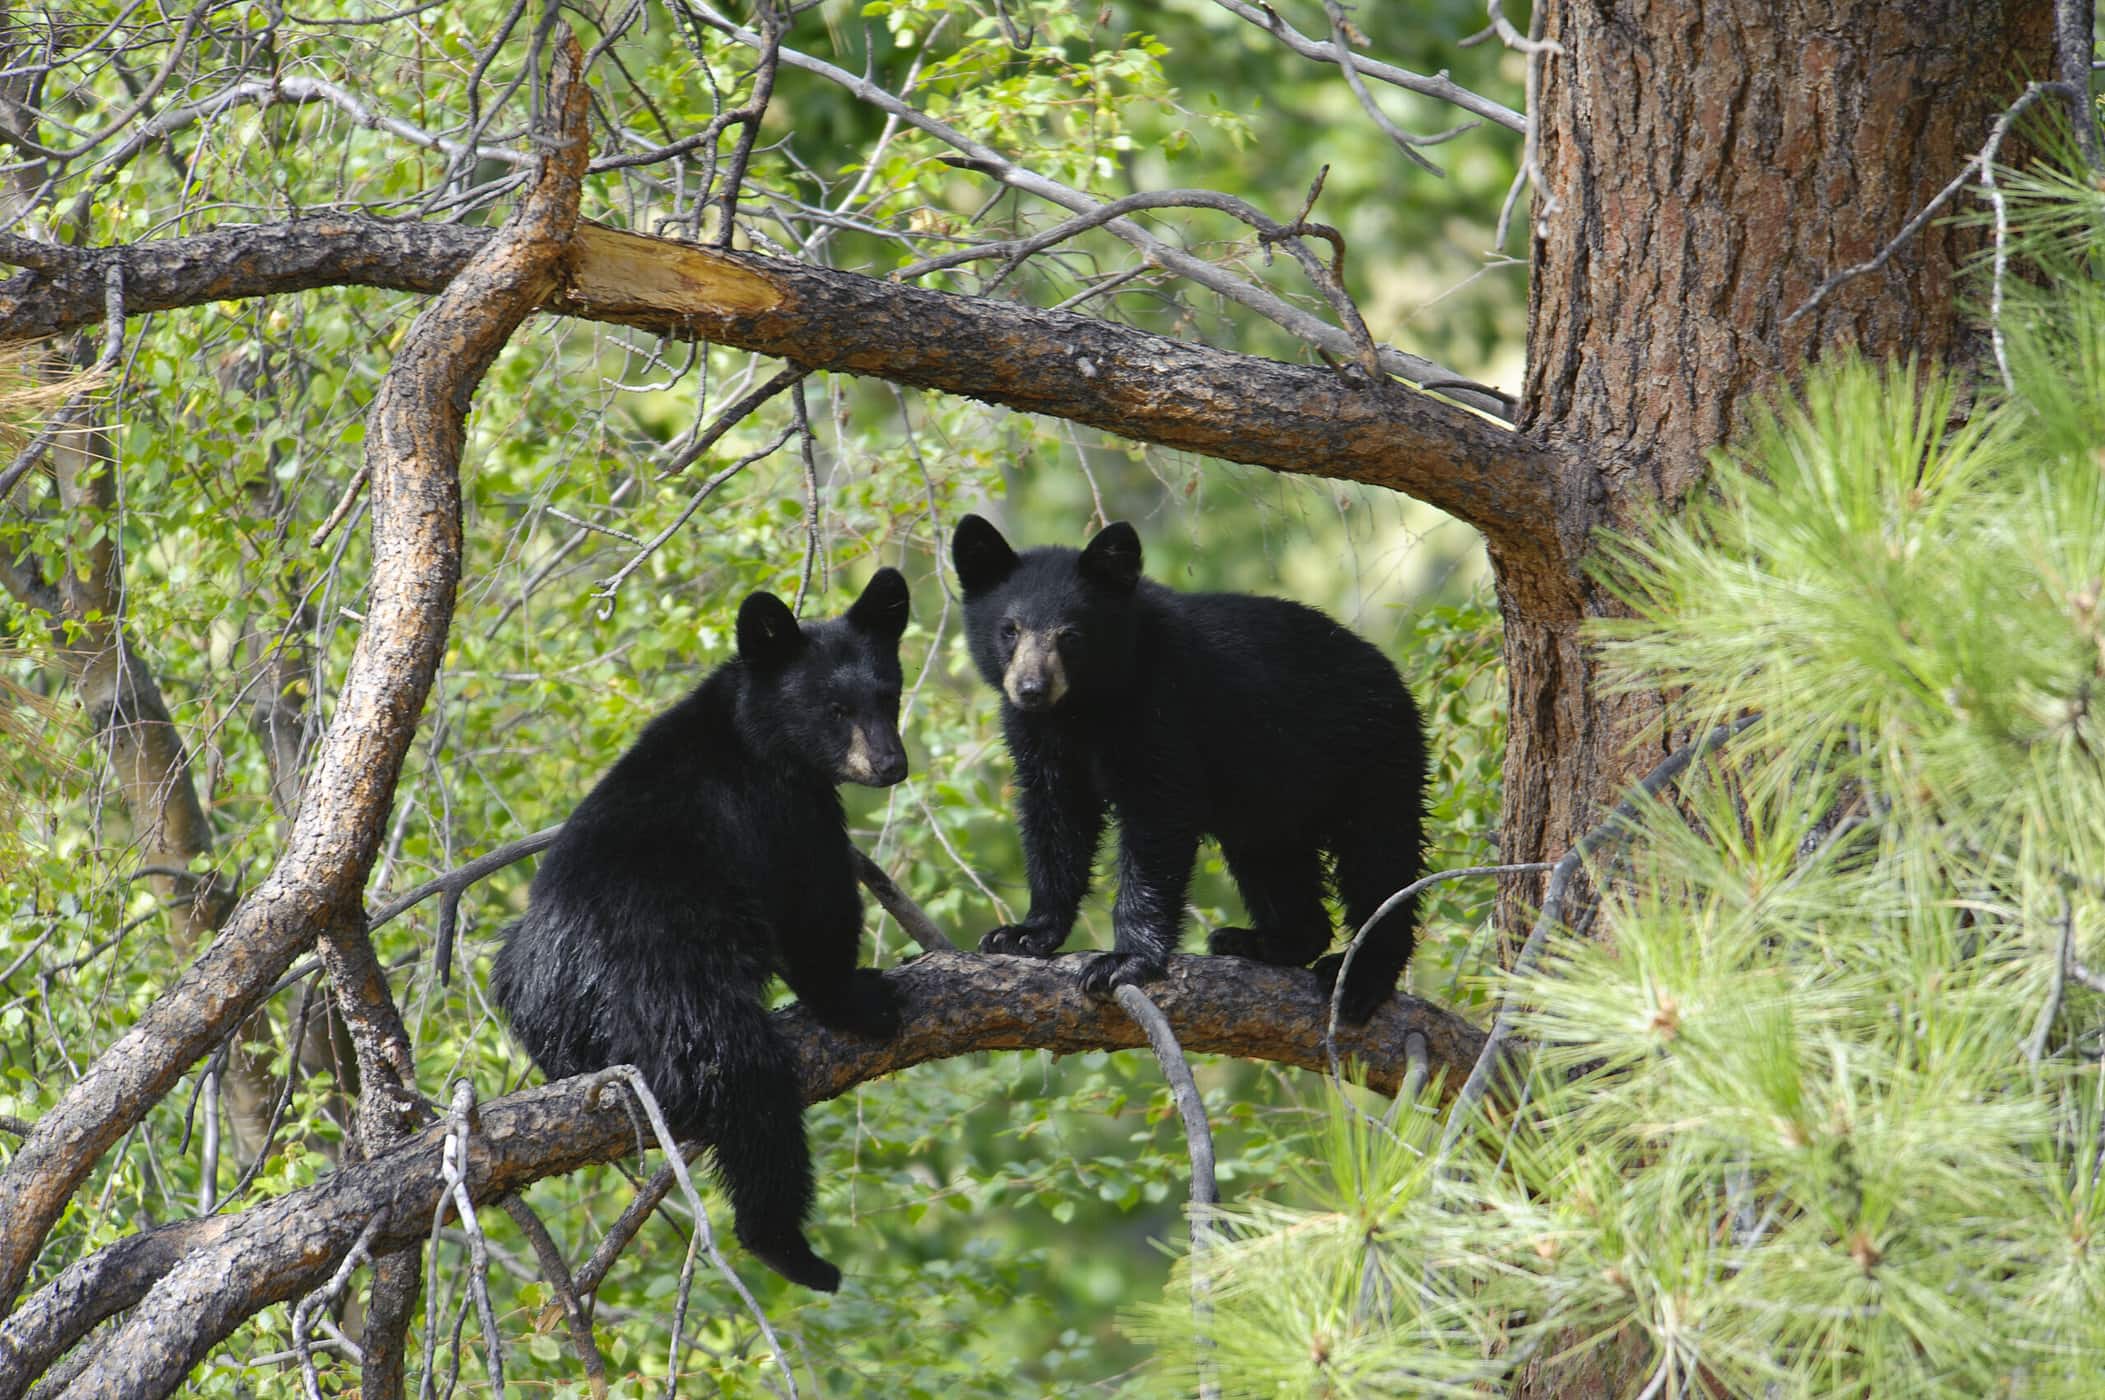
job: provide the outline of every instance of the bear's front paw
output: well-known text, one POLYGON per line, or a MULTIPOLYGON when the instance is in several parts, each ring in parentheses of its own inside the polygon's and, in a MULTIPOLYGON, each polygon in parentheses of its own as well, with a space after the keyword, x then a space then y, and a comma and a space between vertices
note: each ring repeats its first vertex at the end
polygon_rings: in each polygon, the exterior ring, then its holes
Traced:
MULTIPOLYGON (((1384 981, 1370 962, 1355 957, 1352 974, 1339 1001, 1339 1023, 1349 1027, 1363 1027, 1380 1007, 1394 993, 1397 974, 1384 981)), ((1343 953, 1333 953, 1318 959, 1312 966, 1326 1004, 1330 1001, 1343 961, 1343 953)))
POLYGON ((1080 984, 1083 991, 1092 997, 1111 997, 1118 986, 1138 985, 1163 979, 1167 975, 1166 963, 1151 956, 1113 952, 1096 955, 1087 961, 1080 973, 1080 984))
POLYGON ((844 992, 837 1000, 822 1005, 805 1000, 815 1018, 828 1028, 880 1040, 890 1040, 898 1034, 901 1020, 900 999, 896 988, 874 969, 857 969, 844 992))
POLYGON ((1020 924, 1001 926, 985 934, 980 942, 979 949, 981 953, 1050 958, 1065 940, 1066 931, 1028 922, 1020 924))

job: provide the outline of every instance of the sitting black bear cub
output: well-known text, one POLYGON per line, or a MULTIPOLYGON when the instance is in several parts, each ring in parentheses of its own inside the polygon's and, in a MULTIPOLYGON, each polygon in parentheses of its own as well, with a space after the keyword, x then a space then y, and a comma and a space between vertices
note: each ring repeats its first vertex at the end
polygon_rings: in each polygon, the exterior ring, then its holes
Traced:
POLYGON ((863 912, 836 782, 891 786, 908 773, 897 725, 901 675, 896 648, 908 618, 908 588, 897 570, 879 569, 844 618, 800 626, 783 602, 767 592, 747 597, 737 617, 737 656, 654 721, 578 806, 539 865, 526 914, 505 930, 489 986, 518 1038, 550 1079, 629 1062, 639 1068, 677 1133, 708 1144, 746 1249, 787 1279, 818 1290, 837 1289, 840 1271, 811 1250, 801 1231, 814 1194, 793 1055, 772 1027, 761 994, 777 972, 823 1025, 882 1039, 896 1034, 900 1016, 893 991, 878 972, 855 966, 863 912))
MULTIPOLYGON (((1321 613, 1286 600, 1237 594, 1180 594, 1141 577, 1141 545, 1130 524, 1111 523, 1082 550, 1042 547, 1017 554, 990 522, 967 515, 954 533, 953 560, 964 590, 967 639, 978 671, 1004 694, 1003 727, 1013 762, 1031 902, 1025 921, 987 933, 982 951, 1048 957, 1064 943, 1087 891, 1107 805, 1119 814, 1119 884, 1113 912, 1115 950, 1088 963, 1082 982, 1093 994, 1161 976, 1176 945, 1199 839, 1214 836, 1239 887, 1252 927, 1217 929, 1210 950, 1280 965, 1305 966, 1330 946, 1333 931, 1323 903, 1325 853, 1333 858, 1336 890, 1355 929, 1421 872, 1425 754, 1420 716, 1394 668, 1376 648, 1321 613)), ((1387 914, 1355 955, 1339 1008, 1343 1020, 1362 1025, 1393 991, 1414 947, 1415 899, 1387 914)), ((1336 979, 1339 954, 1316 964, 1327 986, 1336 979)))

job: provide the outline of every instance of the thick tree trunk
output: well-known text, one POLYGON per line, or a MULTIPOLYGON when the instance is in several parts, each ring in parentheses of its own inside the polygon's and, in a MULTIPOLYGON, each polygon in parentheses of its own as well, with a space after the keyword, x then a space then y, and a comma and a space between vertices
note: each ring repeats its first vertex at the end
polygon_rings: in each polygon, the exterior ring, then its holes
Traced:
MULTIPOLYGON (((1590 0, 1552 0, 1543 32, 1562 52, 1545 55, 1539 101, 1541 194, 1533 255, 1529 366, 1518 422, 1570 463, 1556 483, 1560 559, 1496 560, 1509 675, 1511 738, 1505 764, 1504 857, 1537 860, 1562 853, 1630 781, 1685 737, 1667 695, 1607 695, 1579 631, 1585 619, 1613 615, 1618 605, 1587 573, 1597 528, 1627 529, 1676 506, 1700 480, 1707 454, 1748 422, 1750 411, 1811 360, 1850 347, 1875 357, 1969 358, 1972 328, 1954 299, 1960 265, 1982 245, 1982 231, 1934 224, 1901 248, 1882 270, 1841 286, 1811 313, 1785 324, 1831 274, 1874 257, 1982 145, 2025 74, 2053 73, 2053 7, 1972 0, 1824 4, 1745 0, 1617 5, 1590 0)), ((1641 1337, 1628 1336, 1524 1367, 1512 1393, 1531 1400, 1605 1400, 1640 1390, 1653 1369, 1641 1337)), ((1502 890, 1501 927, 1521 928, 1541 883, 1526 878, 1502 890)))
MULTIPOLYGON (((1810 360, 1849 346, 1871 355, 1968 359, 1970 327, 1954 299, 1961 263, 1982 245, 1982 231, 1933 223, 1876 272, 1845 284, 1795 323, 1784 323, 1832 273, 1872 258, 1966 164, 2018 91, 2019 74, 2052 72, 2053 17, 2049 5, 1945 0, 1906 5, 1739 0, 1628 5, 1572 0, 1548 6, 1539 103, 1541 173, 1531 287, 1530 357, 1519 422, 1569 463, 1555 482, 1558 552, 1511 560, 1494 548, 1510 678, 1502 853, 1512 861, 1553 858, 1677 739, 1665 696, 1606 696, 1578 631, 1585 619, 1614 614, 1616 603, 1587 574, 1598 528, 1627 529, 1676 504, 1701 477, 1707 452, 1746 424, 1750 410, 1810 360)), ((1540 877, 1510 880, 1502 894, 1502 926, 1522 928, 1540 877)))

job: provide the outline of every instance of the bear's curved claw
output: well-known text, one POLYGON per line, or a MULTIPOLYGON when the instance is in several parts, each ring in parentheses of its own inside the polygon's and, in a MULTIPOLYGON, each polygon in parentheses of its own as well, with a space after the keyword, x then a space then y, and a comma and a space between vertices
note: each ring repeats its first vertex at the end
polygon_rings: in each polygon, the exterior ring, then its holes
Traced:
POLYGON ((981 953, 1047 958, 1053 956, 1065 939, 1065 932, 1027 923, 1006 925, 993 929, 982 937, 979 947, 981 953))
POLYGON ((1163 979, 1168 973, 1164 961, 1145 955, 1112 952, 1099 954, 1088 960, 1079 975, 1080 985, 1085 994, 1095 997, 1111 997, 1119 986, 1138 985, 1163 979))

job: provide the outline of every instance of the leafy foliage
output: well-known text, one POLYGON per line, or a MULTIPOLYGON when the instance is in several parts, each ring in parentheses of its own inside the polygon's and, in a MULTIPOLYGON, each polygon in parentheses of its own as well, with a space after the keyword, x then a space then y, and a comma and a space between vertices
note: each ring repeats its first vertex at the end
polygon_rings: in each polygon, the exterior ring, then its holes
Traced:
MULTIPOLYGON (((659 477, 682 439, 777 368, 753 357, 550 320, 523 331, 481 386, 464 461, 466 567, 447 656, 402 784, 369 908, 560 817, 640 726, 729 653, 732 610, 755 587, 828 611, 882 561, 908 570, 916 604, 907 644, 909 784, 850 798, 855 835, 946 928, 970 939, 1023 891, 993 697, 970 672, 945 582, 947 527, 966 509, 998 509, 1032 542, 1078 541, 1101 515, 1140 521, 1153 573, 1181 587, 1279 591, 1328 608, 1393 654, 1436 730, 1435 861, 1483 861, 1497 814, 1503 678, 1479 545, 1465 530, 1385 493, 1222 467, 984 408, 822 375, 805 382, 814 443, 809 497, 788 396, 767 403, 679 477, 659 477), (712 475, 758 453, 645 559, 712 475)), ((261 702, 285 700, 310 748, 358 638, 369 557, 362 502, 317 542, 360 460, 364 412, 418 303, 392 294, 342 289, 132 321, 124 365, 98 406, 112 436, 117 507, 69 514, 40 480, 0 515, 0 547, 53 581, 92 544, 113 542, 123 569, 122 633, 163 688, 213 832, 194 866, 250 888, 278 855, 287 825, 261 702)), ((1093 1055, 932 1064, 809 1115, 823 1189, 814 1234, 851 1276, 838 1298, 802 1295, 731 1254, 790 1347, 806 1393, 999 1396, 1117 1386, 1145 1356, 1116 1319, 1168 1277, 1187 1169, 1182 1135, 1157 1071, 1145 1057, 1093 1055)), ((1320 211, 1350 237, 1349 277, 1382 330, 1475 271, 1488 217, 1512 173, 1512 141, 1470 137, 1449 147, 1456 180, 1402 202, 1383 184, 1384 148, 1324 69, 1211 6, 1006 5, 1031 42, 1015 47, 987 6, 903 3, 830 5, 798 21, 795 40, 897 88, 915 67, 940 117, 1088 190, 1114 197, 1136 181, 1224 189, 1289 218, 1314 172, 1250 153, 1318 149, 1337 166, 1320 211)), ((135 876, 147 840, 111 792, 103 752, 49 664, 43 612, 0 598, 9 824, 0 838, 0 971, 36 950, 0 987, 0 1115, 33 1120, 189 961, 176 919, 135 876)), ((51 192, 52 235, 100 246, 333 207, 481 223, 501 217, 516 167, 453 158, 315 101, 228 105, 119 160, 73 167, 51 192)), ((995 189, 829 86, 786 69, 755 155, 744 223, 759 244, 880 274, 956 236, 1027 234, 1058 220, 995 189)), ((306 969, 239 1038, 272 1091, 290 1081, 274 1151, 244 1185, 238 1145, 205 1146, 215 1106, 196 1075, 106 1159, 55 1231, 38 1278, 150 1222, 240 1207, 324 1178, 342 1141, 342 1104, 326 1054, 298 1068, 287 1035, 316 976, 306 969)), ((339 84, 372 108, 464 136, 466 82, 487 56, 483 92, 531 81, 525 31, 496 44, 510 4, 456 0, 397 28, 297 23, 270 6, 213 8, 206 62, 176 64, 163 110, 212 94, 221 63, 339 84)), ((656 1393, 672 1364, 695 1392, 771 1393, 772 1367, 749 1319, 705 1272, 682 1352, 669 1363, 667 1319, 691 1220, 674 1200, 599 1290, 598 1335, 621 1394, 656 1393)), ((469 891, 451 985, 434 977, 432 904, 376 933, 432 1099, 464 1076, 487 1098, 530 1074, 481 994, 491 936, 524 902, 526 864, 469 891)), ((655 16, 594 79, 607 119, 654 142, 688 134, 752 94, 749 51, 655 16)), ((1200 1066, 1227 1187, 1238 1197, 1305 1199, 1304 1164, 1327 1120, 1292 1080, 1240 1063, 1200 1066)), ((579 1393, 576 1362, 524 1240, 489 1211, 509 1380, 524 1393, 579 1393)), ((1150 273, 1090 307, 1139 324, 1298 357, 1284 337, 1150 273)), ((1471 283, 1411 334, 1472 374, 1518 339, 1520 277, 1471 283)), ((1413 984, 1432 997, 1477 998, 1488 889, 1447 887, 1433 904, 1413 984)), ((707 234, 718 216, 650 172, 589 179, 585 214, 616 225, 707 234)), ((529 1200, 573 1260, 598 1242, 633 1191, 612 1168, 536 1185, 529 1200)), ((200 1395, 276 1392, 291 1328, 284 1309, 261 1315, 197 1374, 200 1395)), ((51 99, 91 131, 130 101, 125 71, 89 56, 50 76, 51 99)), ((1202 212, 1154 227, 1258 268, 1287 296, 1313 296, 1287 260, 1268 270, 1247 228, 1202 212)), ((1114 244, 1091 234, 1026 272, 1029 296, 1052 303, 1110 267, 1114 244)), ((66 19, 165 44, 183 20, 108 0, 82 0, 66 19)), ((1452 2, 1403 24, 1368 14, 1391 53, 1475 26, 1477 10, 1452 2)), ((1230 922, 1240 906, 1210 850, 1192 924, 1230 922)), ((440 1350, 467 1273, 460 1240, 439 1246, 440 1350)), ((1496 47, 1463 54, 1458 77, 1519 88, 1496 47)), ((906 956, 898 930, 872 913, 876 962, 906 956)), ((933 284, 985 291, 997 263, 978 263, 933 284)), ((1109 942, 1108 900, 1096 901, 1078 938, 1109 942)), ((311 5, 317 20, 381 10, 311 5)))

